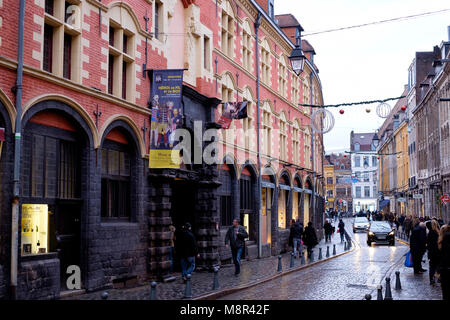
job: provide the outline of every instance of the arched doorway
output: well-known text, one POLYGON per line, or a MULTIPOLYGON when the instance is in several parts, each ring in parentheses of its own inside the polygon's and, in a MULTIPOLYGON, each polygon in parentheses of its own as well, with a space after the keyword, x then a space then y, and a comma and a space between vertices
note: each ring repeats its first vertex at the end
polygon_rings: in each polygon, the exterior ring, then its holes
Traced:
POLYGON ((23 117, 22 164, 21 180, 22 184, 21 213, 21 229, 20 246, 22 257, 33 255, 41 255, 43 260, 47 254, 57 252, 60 264, 61 290, 66 290, 66 271, 69 265, 80 266, 83 276, 81 285, 85 286, 86 275, 83 271, 86 263, 84 251, 88 249, 82 240, 82 225, 86 218, 81 212, 88 212, 88 208, 89 178, 89 168, 92 146, 92 136, 89 129, 80 116, 65 104, 57 101, 43 101, 30 108, 23 117))
POLYGON ((249 241, 257 241, 257 222, 255 210, 256 205, 255 201, 256 181, 256 172, 251 165, 246 165, 243 169, 241 173, 240 180, 240 215, 241 223, 246 229, 249 235, 249 241))
POLYGON ((289 177, 287 173, 283 173, 280 178, 279 182, 278 201, 278 229, 283 230, 289 228, 289 221, 288 221, 290 214, 290 208, 289 208, 291 191, 289 177))
POLYGON ((303 210, 302 206, 303 202, 303 196, 302 198, 303 191, 301 181, 300 179, 297 175, 294 179, 294 183, 292 193, 292 219, 294 219, 297 221, 302 221, 303 223, 303 210))
POLYGON ((310 222, 312 218, 310 214, 311 213, 312 197, 313 189, 312 184, 309 178, 308 177, 305 183, 304 196, 304 209, 303 207, 304 224, 305 226, 310 222))

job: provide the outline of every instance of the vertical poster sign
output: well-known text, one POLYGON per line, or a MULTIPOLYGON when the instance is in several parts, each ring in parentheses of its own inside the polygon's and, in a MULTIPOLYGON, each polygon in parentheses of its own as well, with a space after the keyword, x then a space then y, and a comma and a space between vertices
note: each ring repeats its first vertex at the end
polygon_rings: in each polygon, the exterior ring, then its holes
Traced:
POLYGON ((182 124, 182 93, 183 69, 179 70, 152 70, 151 95, 151 124, 150 139, 149 168, 180 168, 181 158, 179 154, 179 150, 172 150, 178 142, 174 138, 176 129, 181 128, 182 124))

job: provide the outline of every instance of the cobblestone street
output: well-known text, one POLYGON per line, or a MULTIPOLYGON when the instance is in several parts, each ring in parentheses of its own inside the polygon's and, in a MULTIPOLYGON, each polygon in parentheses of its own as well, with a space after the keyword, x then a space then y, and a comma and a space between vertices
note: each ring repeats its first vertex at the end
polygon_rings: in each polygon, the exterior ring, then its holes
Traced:
MULTIPOLYGON (((390 275, 393 299, 412 300, 410 299, 437 300, 441 299, 440 285, 430 286, 428 282, 428 273, 415 277, 412 270, 403 266, 404 254, 408 251, 408 247, 398 241, 395 247, 373 245, 369 248, 366 243, 366 233, 353 234, 351 230, 351 219, 346 219, 347 231, 352 236, 355 244, 354 249, 340 256, 307 267, 273 279, 261 284, 254 285, 256 282, 269 279, 278 275, 277 269, 278 261, 277 257, 243 262, 242 271, 239 277, 234 276, 234 269, 232 265, 222 267, 219 273, 220 290, 246 286, 251 284, 254 286, 224 296, 219 299, 239 300, 245 299, 288 300, 361 300, 369 292, 375 300, 377 295, 376 286, 381 283, 385 294, 385 277, 390 275), (395 273, 398 269, 401 273, 402 291, 398 292, 394 290, 395 284, 395 273)), ((115 289, 107 290, 110 300, 150 300, 150 285, 146 284, 135 288, 115 289)), ((176 274, 177 280, 169 283, 157 283, 157 298, 162 300, 183 299, 185 286, 182 282, 180 276, 176 274)), ((192 292, 193 298, 212 293, 213 274, 209 272, 195 272, 192 278, 192 292)), ((78 300, 92 300, 101 299, 102 291, 64 298, 78 300)), ((344 252, 344 245, 340 243, 339 233, 333 235, 333 240, 338 255, 344 252)), ((290 270, 290 254, 284 254, 282 259, 283 273, 290 270)), ((319 248, 322 248, 322 255, 325 260, 326 246, 323 240, 315 250, 315 261, 317 262, 319 248)), ((295 259, 295 268, 300 268, 300 259, 295 259)), ((332 258, 332 246, 330 246, 330 255, 332 258)), ((424 267, 428 269, 428 263, 424 263, 424 267)))

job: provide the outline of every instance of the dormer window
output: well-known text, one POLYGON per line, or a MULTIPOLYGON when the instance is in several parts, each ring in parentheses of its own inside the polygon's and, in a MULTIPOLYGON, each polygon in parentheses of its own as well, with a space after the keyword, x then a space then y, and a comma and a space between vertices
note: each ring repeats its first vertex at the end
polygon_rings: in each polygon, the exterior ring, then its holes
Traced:
POLYGON ((273 21, 274 17, 274 0, 268 0, 268 11, 269 15, 273 21))

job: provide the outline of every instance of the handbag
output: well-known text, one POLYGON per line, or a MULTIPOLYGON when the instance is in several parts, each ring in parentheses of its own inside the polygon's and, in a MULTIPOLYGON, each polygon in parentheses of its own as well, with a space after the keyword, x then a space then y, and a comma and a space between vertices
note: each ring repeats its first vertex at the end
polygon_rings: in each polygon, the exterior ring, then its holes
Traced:
POLYGON ((405 267, 413 267, 412 256, 410 251, 409 251, 404 255, 406 256, 405 261, 404 263, 405 267))

